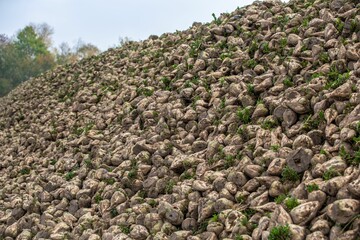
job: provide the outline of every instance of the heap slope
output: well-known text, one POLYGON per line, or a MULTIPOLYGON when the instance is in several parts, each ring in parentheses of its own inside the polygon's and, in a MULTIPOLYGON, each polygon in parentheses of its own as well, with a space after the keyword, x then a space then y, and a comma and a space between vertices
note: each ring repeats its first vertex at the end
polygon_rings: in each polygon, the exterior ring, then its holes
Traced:
POLYGON ((224 14, 207 24, 194 23, 188 30, 154 36, 140 42, 130 42, 121 47, 71 65, 62 66, 24 83, 5 97, 0 99, 0 239, 89 239, 93 240, 130 239, 186 239, 190 240, 211 239, 307 239, 359 239, 360 225, 360 59, 360 6, 357 0, 295 0, 288 3, 266 0, 236 10, 229 14, 224 14))

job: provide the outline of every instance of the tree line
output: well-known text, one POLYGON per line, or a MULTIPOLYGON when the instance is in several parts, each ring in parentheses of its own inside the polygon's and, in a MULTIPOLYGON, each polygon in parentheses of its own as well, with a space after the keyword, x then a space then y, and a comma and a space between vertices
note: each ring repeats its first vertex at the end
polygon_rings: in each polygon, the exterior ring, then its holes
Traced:
POLYGON ((9 37, 4 34, 0 34, 0 97, 5 95, 22 82, 30 78, 38 75, 59 65, 71 63, 87 57, 99 54, 100 50, 92 44, 79 40, 75 46, 71 47, 66 43, 61 43, 58 48, 53 47, 52 36, 54 32, 53 28, 44 22, 43 24, 30 24, 21 29, 14 36, 9 37))

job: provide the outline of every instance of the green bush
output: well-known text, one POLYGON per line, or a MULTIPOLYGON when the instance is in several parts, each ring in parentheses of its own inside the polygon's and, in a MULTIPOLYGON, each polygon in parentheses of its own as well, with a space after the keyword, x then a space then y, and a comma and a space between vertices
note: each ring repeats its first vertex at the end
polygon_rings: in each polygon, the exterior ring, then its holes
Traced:
POLYGON ((96 204, 100 203, 101 200, 103 200, 100 194, 98 193, 97 193, 94 198, 95 203, 98 203, 96 204))
POLYGON ((292 80, 290 80, 292 79, 288 77, 283 80, 283 84, 287 87, 292 87, 294 85, 292 80))
POLYGON ((323 175, 323 179, 327 181, 328 180, 337 176, 340 176, 340 173, 335 170, 334 168, 330 167, 329 169, 325 171, 323 175))
POLYGON ((118 216, 119 213, 118 212, 116 208, 112 208, 110 211, 111 218, 113 218, 117 216, 118 216))
POLYGON ((299 203, 298 199, 291 197, 289 198, 287 198, 284 202, 285 205, 288 210, 291 210, 301 204, 299 203))
POLYGON ((120 225, 119 227, 122 233, 127 234, 131 233, 130 232, 130 227, 125 225, 120 225))
POLYGON ((282 176, 282 180, 287 181, 295 182, 299 180, 300 178, 299 174, 293 169, 291 167, 287 166, 283 169, 281 176, 282 176))
POLYGON ((290 240, 292 239, 292 235, 290 231, 290 227, 287 225, 281 225, 274 227, 270 230, 270 234, 269 235, 268 240, 290 240))
POLYGON ((112 185, 117 181, 113 178, 109 178, 102 180, 109 185, 112 185))
POLYGON ((65 179, 68 181, 75 177, 77 175, 72 171, 69 172, 65 175, 65 179))
POLYGON ((306 188, 306 190, 310 193, 314 191, 319 190, 319 186, 318 185, 314 183, 315 184, 309 184, 306 188))
POLYGON ((277 125, 278 127, 278 123, 276 121, 269 119, 266 119, 266 121, 265 119, 261 125, 261 126, 263 129, 267 129, 267 130, 275 128, 277 125))
POLYGON ((20 174, 22 175, 26 175, 30 173, 30 169, 28 168, 24 168, 20 170, 20 174))
POLYGON ((281 204, 287 197, 288 196, 284 194, 280 194, 280 195, 276 197, 274 201, 278 204, 281 204))
POLYGON ((173 192, 173 188, 175 185, 176 184, 174 180, 169 180, 171 181, 168 181, 165 187, 165 193, 167 194, 171 194, 173 192))
POLYGON ((237 116, 239 119, 243 124, 247 124, 250 123, 251 119, 251 114, 249 108, 238 108, 237 112, 237 116))
POLYGON ((212 13, 212 16, 214 20, 215 24, 220 25, 221 25, 222 21, 218 18, 216 17, 215 13, 212 13))
POLYGON ((280 145, 271 145, 270 148, 272 151, 277 152, 279 151, 280 147, 280 145))
POLYGON ((328 81, 327 82, 325 86, 325 89, 334 89, 340 86, 345 83, 350 76, 350 74, 349 72, 341 73, 339 71, 336 67, 332 67, 331 66, 330 71, 327 76, 328 81))

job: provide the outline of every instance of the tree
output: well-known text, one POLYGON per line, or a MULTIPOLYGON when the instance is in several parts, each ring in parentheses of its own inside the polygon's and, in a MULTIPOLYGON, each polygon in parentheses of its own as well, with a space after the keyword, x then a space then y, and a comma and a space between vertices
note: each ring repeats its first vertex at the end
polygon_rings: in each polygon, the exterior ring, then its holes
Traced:
POLYGON ((77 44, 75 48, 75 53, 77 57, 78 61, 79 60, 96 55, 100 53, 100 50, 94 45, 90 43, 85 43, 80 39, 79 39, 77 44))
POLYGON ((75 61, 76 61, 76 57, 72 51, 68 43, 64 42, 60 44, 58 50, 56 47, 55 52, 57 64, 63 65, 64 64, 71 63, 75 61))
POLYGON ((39 55, 44 54, 48 54, 49 52, 46 45, 43 41, 41 37, 37 35, 33 27, 29 25, 20 31, 19 31, 17 35, 14 43, 16 47, 21 54, 26 57, 30 57, 34 58, 39 55))
POLYGON ((56 59, 57 63, 60 64, 64 64, 73 63, 82 59, 96 55, 100 53, 100 50, 94 45, 90 43, 86 43, 79 39, 76 45, 72 48, 66 43, 64 42, 60 44, 58 49, 55 49, 56 59))
POLYGON ((13 87, 11 84, 11 82, 7 79, 0 78, 0 96, 3 96, 9 92, 13 87))
POLYGON ((119 37, 119 46, 121 47, 125 45, 130 42, 131 42, 131 39, 128 37, 119 37))
POLYGON ((54 29, 46 23, 36 24, 31 23, 29 26, 31 26, 34 30, 43 43, 45 43, 46 47, 49 48, 52 46, 52 39, 51 37, 54 33, 54 29))
MULTIPOLYGON (((38 35, 33 26, 29 25, 18 32, 14 38, 10 40, 6 36, 2 35, 0 39, 0 96, 4 95, 11 89, 31 77, 37 76, 41 73, 50 69, 55 66, 55 60, 53 55, 49 50, 46 43, 44 42, 45 36, 50 39, 49 30, 43 30, 43 36, 38 35)), ((47 27, 40 27, 37 29, 44 29, 47 27)))
POLYGON ((38 75, 52 68, 57 65, 62 64, 72 63, 77 61, 100 53, 100 51, 95 45, 79 40, 75 47, 71 48, 67 43, 62 43, 57 50, 57 48, 50 50, 52 46, 52 41, 51 37, 54 32, 53 28, 45 23, 40 24, 30 24, 17 32, 17 34, 12 38, 8 38, 5 34, 0 34, 0 96, 7 94, 10 90, 22 82, 30 78, 38 75))
POLYGON ((0 34, 0 45, 8 44, 10 41, 10 39, 4 34, 0 34))
MULTIPOLYGON (((48 70, 55 66, 55 60, 53 56, 50 52, 44 40, 45 36, 49 39, 48 30, 45 30, 44 36, 39 36, 32 25, 29 25, 19 32, 18 33, 14 42, 15 47, 18 51, 18 53, 22 60, 19 67, 22 71, 22 77, 21 82, 31 77, 38 75, 43 72, 48 70)), ((38 29, 48 28, 39 26, 38 29)))

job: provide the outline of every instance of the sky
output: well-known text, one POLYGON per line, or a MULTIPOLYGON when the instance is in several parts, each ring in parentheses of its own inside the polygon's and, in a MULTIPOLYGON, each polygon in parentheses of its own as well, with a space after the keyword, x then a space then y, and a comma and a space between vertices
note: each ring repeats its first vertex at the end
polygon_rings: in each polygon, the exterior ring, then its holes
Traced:
POLYGON ((57 47, 63 42, 67 42, 70 46, 74 46, 80 38, 85 43, 91 43, 103 50, 105 50, 118 44, 120 37, 124 38, 127 37, 134 41, 143 40, 152 35, 160 35, 167 32, 174 32, 177 30, 184 30, 191 26, 193 22, 207 22, 212 21, 212 12, 217 16, 221 13, 234 11, 238 6, 241 7, 252 3, 254 0, 0 0, 0 34, 5 34, 8 36, 12 36, 19 30, 23 28, 30 23, 39 24, 44 22, 53 27, 54 33, 52 37, 55 47, 57 47))

